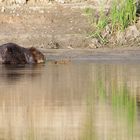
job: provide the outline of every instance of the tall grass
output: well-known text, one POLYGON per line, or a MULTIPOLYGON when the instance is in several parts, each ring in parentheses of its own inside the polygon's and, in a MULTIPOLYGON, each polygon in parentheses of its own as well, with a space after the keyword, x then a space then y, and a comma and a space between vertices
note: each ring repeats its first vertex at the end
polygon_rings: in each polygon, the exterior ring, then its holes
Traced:
POLYGON ((99 11, 99 16, 100 14, 99 18, 97 15, 93 15, 95 14, 93 9, 91 8, 86 8, 84 11, 87 17, 88 17, 88 21, 91 25, 92 26, 94 31, 90 32, 89 35, 90 37, 94 37, 98 38, 103 44, 105 41, 106 40, 102 37, 101 33, 108 23, 108 20, 104 13, 103 7, 101 7, 99 11))
POLYGON ((91 25, 95 25, 95 31, 90 34, 91 37, 95 37, 99 39, 100 42, 105 43, 107 42, 106 38, 102 35, 102 33, 108 24, 110 27, 110 33, 113 33, 120 30, 123 31, 130 25, 134 23, 135 23, 136 19, 136 0, 113 0, 111 7, 107 15, 105 11, 106 11, 104 6, 102 4, 100 9, 99 7, 99 14, 98 19, 94 19, 95 17, 95 16, 93 17, 93 9, 89 8, 88 7, 86 11, 85 9, 86 14, 90 20, 90 22, 93 24, 91 25), (96 23, 93 23, 94 22, 96 23))
POLYGON ((110 10, 110 14, 109 18, 111 19, 109 19, 112 26, 112 31, 119 30, 123 30, 129 26, 130 25, 134 23, 135 23, 136 17, 136 1, 134 0, 114 0, 112 6, 112 8, 110 10))

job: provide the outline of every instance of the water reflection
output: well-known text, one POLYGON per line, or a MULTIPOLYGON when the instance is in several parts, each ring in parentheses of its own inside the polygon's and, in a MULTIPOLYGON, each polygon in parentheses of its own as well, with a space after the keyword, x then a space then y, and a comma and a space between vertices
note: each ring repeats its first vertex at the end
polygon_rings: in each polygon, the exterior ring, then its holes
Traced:
POLYGON ((0 66, 0 139, 9 140, 75 140, 135 140, 140 139, 139 129, 140 113, 140 107, 139 103, 140 99, 140 64, 100 64, 95 62, 93 63, 79 63, 77 62, 64 65, 60 64, 56 65, 51 62, 44 66, 34 67, 29 66, 25 67, 10 67, 0 66))
POLYGON ((12 84, 13 81, 13 83, 23 78, 24 77, 30 77, 35 78, 35 77, 40 75, 41 73, 41 69, 45 66, 41 65, 0 65, 0 75, 2 83, 5 81, 12 84))

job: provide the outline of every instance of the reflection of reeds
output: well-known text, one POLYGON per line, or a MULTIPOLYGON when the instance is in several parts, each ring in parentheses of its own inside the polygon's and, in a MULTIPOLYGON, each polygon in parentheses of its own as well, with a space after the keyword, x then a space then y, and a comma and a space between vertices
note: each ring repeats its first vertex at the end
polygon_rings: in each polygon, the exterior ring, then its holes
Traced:
POLYGON ((94 97, 92 93, 94 92, 89 92, 88 96, 87 97, 87 111, 84 124, 84 128, 82 132, 81 139, 82 140, 91 140, 95 139, 97 140, 95 130, 95 128, 93 124, 94 120, 94 97))
POLYGON ((87 105, 87 112, 84 120, 84 124, 82 133, 81 138, 83 140, 93 140, 91 139, 101 140, 105 138, 105 136, 107 140, 112 140, 113 138, 127 140, 131 139, 133 136, 135 131, 133 130, 137 127, 135 126, 136 116, 136 92, 135 87, 139 84, 135 82, 137 81, 138 82, 137 78, 139 78, 135 75, 131 76, 134 70, 135 69, 129 67, 129 68, 124 65, 114 65, 98 64, 97 66, 93 67, 92 68, 92 80, 88 88, 87 93, 86 101, 87 105), (130 75, 130 78, 129 76, 125 75, 130 75))
POLYGON ((97 81, 97 86, 98 94, 100 99, 105 101, 106 97, 106 93, 105 86, 104 86, 102 81, 100 80, 97 81))
MULTIPOLYGON (((118 120, 123 120, 123 124, 124 122, 126 125, 126 130, 131 138, 130 139, 132 138, 135 124, 136 116, 136 97, 132 96, 127 86, 122 84, 124 84, 123 82, 120 87, 119 85, 118 87, 117 83, 113 82, 111 86, 110 84, 110 89, 111 93, 109 95, 107 99, 107 94, 106 87, 103 79, 102 82, 100 78, 99 77, 97 84, 98 82, 97 86, 98 88, 97 93, 99 97, 99 100, 104 103, 111 103, 111 106, 109 107, 112 107, 113 111, 112 113, 114 114, 113 116, 114 120, 116 118, 118 120)), ((121 134, 121 131, 120 132, 121 134)))
POLYGON ((134 132, 132 131, 135 123, 136 117, 136 98, 131 96, 130 93, 130 92, 126 86, 119 87, 121 88, 119 89, 115 88, 115 85, 112 93, 112 106, 115 114, 118 113, 119 115, 119 117, 121 117, 125 118, 126 122, 127 120, 128 128, 127 126, 128 130, 132 130, 129 132, 134 132))

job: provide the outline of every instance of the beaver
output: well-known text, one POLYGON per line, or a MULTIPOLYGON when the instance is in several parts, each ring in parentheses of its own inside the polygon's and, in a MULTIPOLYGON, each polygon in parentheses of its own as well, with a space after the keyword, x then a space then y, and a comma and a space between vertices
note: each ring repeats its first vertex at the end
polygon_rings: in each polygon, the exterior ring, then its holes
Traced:
POLYGON ((45 57, 40 51, 33 47, 29 48, 25 48, 18 45, 14 43, 7 43, 0 46, 0 63, 5 64, 33 64, 44 63, 45 61, 45 57))

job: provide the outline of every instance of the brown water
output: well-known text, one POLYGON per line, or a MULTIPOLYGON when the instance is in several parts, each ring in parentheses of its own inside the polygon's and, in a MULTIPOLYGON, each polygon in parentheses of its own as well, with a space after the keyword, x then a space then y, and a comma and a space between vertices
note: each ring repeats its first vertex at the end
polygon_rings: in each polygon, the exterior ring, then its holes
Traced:
POLYGON ((140 140, 140 103, 139 105, 140 98, 140 63, 133 64, 127 63, 116 63, 110 62, 106 63, 86 62, 72 62, 68 64, 54 64, 49 61, 46 65, 34 66, 0 66, 0 140, 140 140))

